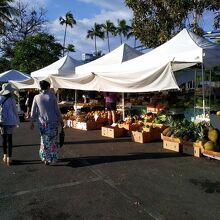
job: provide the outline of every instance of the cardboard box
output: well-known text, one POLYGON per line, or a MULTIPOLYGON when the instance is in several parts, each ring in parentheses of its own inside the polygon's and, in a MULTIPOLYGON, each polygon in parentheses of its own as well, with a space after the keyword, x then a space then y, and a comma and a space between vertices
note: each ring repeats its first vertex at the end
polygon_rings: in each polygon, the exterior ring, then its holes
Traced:
POLYGON ((194 143, 195 142, 187 142, 183 141, 182 144, 182 153, 189 155, 191 155, 197 157, 201 157, 201 148, 199 146, 195 146, 194 143))
POLYGON ((147 112, 149 113, 150 112, 155 113, 157 109, 154 107, 151 106, 147 107, 147 112))
POLYGON ((138 130, 141 126, 140 124, 134 123, 132 124, 119 124, 118 127, 120 128, 124 128, 126 130, 130 131, 134 131, 138 130))
POLYGON ((88 122, 77 122, 75 126, 76 129, 85 130, 96 130, 97 129, 96 122, 90 121, 88 122))
POLYGON ((141 143, 145 143, 150 142, 154 140, 153 137, 153 133, 151 132, 144 132, 146 131, 142 132, 136 131, 132 131, 132 140, 135 142, 141 143))
POLYGON ((180 138, 176 138, 165 136, 161 133, 161 139, 164 140, 171 142, 181 143, 182 140, 180 138))
POLYGON ((101 135, 104 136, 112 138, 115 138, 124 136, 124 130, 125 132, 124 128, 119 128, 118 126, 114 127, 108 126, 110 127, 102 127, 101 130, 101 135))
POLYGON ((165 140, 163 140, 163 148, 166 149, 177 152, 181 152, 181 147, 180 143, 176 142, 169 141, 165 140))

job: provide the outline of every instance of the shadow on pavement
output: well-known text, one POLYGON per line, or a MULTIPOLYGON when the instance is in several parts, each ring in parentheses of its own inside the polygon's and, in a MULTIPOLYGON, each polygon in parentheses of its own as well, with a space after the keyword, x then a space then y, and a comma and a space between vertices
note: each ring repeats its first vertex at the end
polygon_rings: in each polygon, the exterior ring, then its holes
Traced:
POLYGON ((36 144, 26 144, 18 145, 14 145, 13 148, 21 147, 25 147, 38 146, 36 147, 40 146, 40 143, 36 144))
POLYGON ((114 139, 109 139, 95 140, 91 140, 77 141, 65 142, 64 145, 80 144, 90 144, 105 143, 110 143, 125 142, 130 142, 131 138, 118 138, 114 139))
POLYGON ((43 162, 39 159, 40 160, 15 160, 17 159, 13 160, 13 165, 24 165, 31 164, 29 165, 34 164, 40 164, 43 162))
POLYGON ((70 158, 59 159, 59 161, 56 165, 57 166, 69 166, 74 168, 77 167, 81 167, 88 166, 105 163, 110 163, 122 161, 142 160, 143 159, 158 159, 174 157, 185 157, 185 155, 182 155, 178 153, 168 152, 160 152, 158 153, 141 153, 129 155, 124 155, 104 156, 90 156, 86 157, 70 158), (67 164, 59 164, 59 162, 64 162, 66 163, 67 161, 67 164))

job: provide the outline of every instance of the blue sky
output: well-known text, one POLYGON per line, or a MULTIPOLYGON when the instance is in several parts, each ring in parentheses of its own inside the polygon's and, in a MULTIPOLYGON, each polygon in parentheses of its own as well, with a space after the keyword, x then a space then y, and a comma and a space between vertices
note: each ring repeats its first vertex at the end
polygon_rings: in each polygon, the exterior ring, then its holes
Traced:
MULTIPOLYGON (((94 41, 90 39, 86 39, 86 35, 88 30, 93 26, 95 22, 99 23, 103 23, 109 19, 117 26, 117 19, 125 19, 128 23, 132 17, 132 11, 124 4, 124 0, 58 0, 19 0, 22 2, 26 2, 32 5, 37 7, 41 6, 47 10, 47 14, 46 15, 49 22, 47 25, 47 29, 49 33, 53 34, 61 44, 63 40, 64 30, 64 26, 59 25, 59 17, 64 16, 66 12, 71 11, 77 23, 72 29, 70 28, 67 29, 67 36, 66 41, 75 45, 76 52, 71 55, 76 59, 81 59, 82 53, 94 53, 94 41)), ((213 21, 213 14, 206 14, 201 22, 207 32, 212 30, 211 24, 213 21)), ((98 40, 97 44, 98 50, 102 50, 103 53, 107 53, 107 41, 98 40)), ((120 46, 120 41, 119 37, 112 37, 110 40, 111 50, 116 48, 116 47, 120 46)), ((134 43, 133 38, 128 41, 124 38, 124 42, 128 43, 131 47, 134 43)))

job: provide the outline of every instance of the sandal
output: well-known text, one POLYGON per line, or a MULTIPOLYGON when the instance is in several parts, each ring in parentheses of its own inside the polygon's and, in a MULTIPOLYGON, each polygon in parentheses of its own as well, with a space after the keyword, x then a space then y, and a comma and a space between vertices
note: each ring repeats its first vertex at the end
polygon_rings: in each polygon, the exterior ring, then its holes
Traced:
POLYGON ((8 162, 7 161, 7 156, 4 155, 2 160, 3 160, 4 163, 8 162))
POLYGON ((50 162, 46 161, 44 161, 45 165, 50 165, 50 162))
POLYGON ((8 156, 7 160, 7 164, 9 167, 12 163, 11 157, 10 159, 8 156))

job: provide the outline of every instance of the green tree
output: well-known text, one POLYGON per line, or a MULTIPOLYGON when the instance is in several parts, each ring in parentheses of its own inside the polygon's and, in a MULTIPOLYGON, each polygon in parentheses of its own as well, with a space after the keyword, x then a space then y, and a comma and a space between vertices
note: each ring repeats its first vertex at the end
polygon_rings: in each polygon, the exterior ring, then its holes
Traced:
POLYGON ((110 34, 115 35, 116 29, 115 25, 109 20, 106 20, 104 24, 102 24, 104 31, 105 32, 108 43, 108 49, 110 53, 110 45, 109 36, 110 38, 109 34, 112 33, 110 34))
POLYGON ((44 33, 39 33, 34 36, 30 36, 26 37, 27 38, 16 43, 16 45, 13 49, 13 52, 14 56, 12 60, 12 65, 14 69, 17 69, 21 71, 29 73, 36 70, 40 69, 50 64, 59 59, 59 56, 61 56, 62 46, 61 44, 57 43, 54 37, 54 36, 44 33))
POLYGON ((103 29, 102 25, 98 24, 99 23, 94 23, 94 25, 91 29, 87 31, 87 35, 86 37, 87 39, 91 38, 93 40, 94 38, 95 46, 95 54, 97 54, 97 38, 99 38, 103 40, 104 40, 104 31, 101 29, 103 29))
POLYGON ((45 18, 46 11, 45 10, 41 8, 37 9, 31 7, 30 4, 25 4, 21 2, 16 2, 18 3, 14 5, 14 9, 16 10, 16 14, 12 15, 11 22, 6 22, 5 25, 5 30, 3 34, 1 36, 0 42, 0 47, 3 53, 6 57, 11 58, 13 55, 11 51, 17 42, 24 39, 28 36, 32 36, 39 32, 43 32, 46 22, 47 22, 45 18))
POLYGON ((116 32, 120 37, 120 41, 122 45, 123 39, 122 40, 123 36, 126 37, 127 37, 128 34, 131 28, 128 24, 127 26, 126 20, 123 19, 121 20, 118 19, 117 22, 118 20, 118 24, 116 28, 116 32))
POLYGON ((11 64, 9 60, 4 57, 0 57, 0 73, 1 73, 10 69, 11 69, 11 64))
POLYGON ((74 52, 75 52, 75 46, 72 44, 68 44, 68 45, 65 49, 65 53, 74 52))
POLYGON ((76 20, 74 19, 73 15, 70 11, 65 14, 65 18, 61 17, 59 19, 61 25, 65 25, 64 39, 63 42, 63 57, 65 52, 65 48, 66 34, 67 28, 69 25, 72 29, 74 24, 75 25, 76 24, 76 20))
POLYGON ((188 0, 147 0, 149 1, 141 0, 125 0, 125 4, 133 10, 133 28, 135 34, 145 46, 151 47, 155 47, 162 44, 169 39, 175 34, 185 27, 189 27, 196 33, 201 35, 203 32, 202 28, 199 25, 199 19, 201 19, 204 12, 207 11, 215 11, 219 10, 220 6, 219 0, 194 0, 196 1, 188 0))

